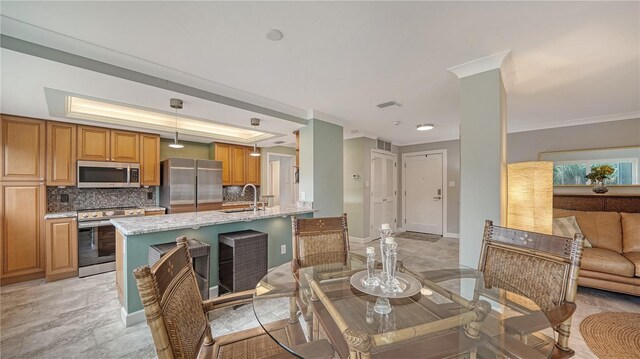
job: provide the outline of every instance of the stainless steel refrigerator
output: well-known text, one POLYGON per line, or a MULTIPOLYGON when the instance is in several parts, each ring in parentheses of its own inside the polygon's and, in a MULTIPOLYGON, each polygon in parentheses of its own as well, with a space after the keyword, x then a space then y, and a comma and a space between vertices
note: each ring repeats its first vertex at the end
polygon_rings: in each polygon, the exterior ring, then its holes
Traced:
POLYGON ((167 213, 181 213, 222 209, 222 161, 186 159, 182 158, 170 158, 161 162, 160 206, 167 208, 167 213))

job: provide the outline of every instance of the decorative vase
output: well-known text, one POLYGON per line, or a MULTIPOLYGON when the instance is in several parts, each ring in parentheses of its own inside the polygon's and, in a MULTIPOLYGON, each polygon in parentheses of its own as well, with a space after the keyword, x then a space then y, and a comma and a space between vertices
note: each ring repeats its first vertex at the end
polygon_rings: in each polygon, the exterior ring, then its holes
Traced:
POLYGON ((608 192, 608 188, 605 186, 603 181, 597 181, 595 185, 592 190, 595 193, 599 194, 603 194, 608 192))

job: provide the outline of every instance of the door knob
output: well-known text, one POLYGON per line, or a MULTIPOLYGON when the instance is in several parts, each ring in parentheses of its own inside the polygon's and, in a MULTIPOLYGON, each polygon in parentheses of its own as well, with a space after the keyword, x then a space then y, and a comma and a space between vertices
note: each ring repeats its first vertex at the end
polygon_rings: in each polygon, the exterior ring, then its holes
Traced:
POLYGON ((437 197, 433 197, 433 199, 438 200, 442 199, 441 198, 440 196, 435 196, 437 197))

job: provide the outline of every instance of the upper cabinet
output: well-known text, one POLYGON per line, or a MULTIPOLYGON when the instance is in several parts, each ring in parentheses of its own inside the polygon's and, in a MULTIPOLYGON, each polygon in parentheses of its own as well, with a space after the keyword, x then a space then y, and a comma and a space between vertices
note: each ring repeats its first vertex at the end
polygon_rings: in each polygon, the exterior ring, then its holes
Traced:
POLYGON ((135 132, 116 130, 112 130, 104 128, 85 126, 78 126, 77 144, 78 148, 78 160, 101 161, 128 162, 139 162, 139 134, 135 132))
POLYGON ((44 181, 45 177, 45 121, 5 115, 2 115, 0 121, 0 165, 1 169, 0 180, 7 181, 44 181))
POLYGON ((249 156, 254 151, 250 148, 245 148, 246 168, 245 173, 245 177, 246 183, 251 183, 256 185, 260 185, 261 179, 261 174, 260 170, 261 162, 261 156, 249 156))
POLYGON ((135 163, 139 162, 139 140, 140 136, 139 133, 117 130, 110 130, 111 147, 111 156, 110 161, 121 162, 131 162, 135 163))
POLYGON ((252 151, 252 147, 220 143, 215 143, 215 160, 222 161, 222 179, 223 185, 243 185, 249 183, 260 185, 260 157, 253 157, 249 155, 252 151))
POLYGON ((77 143, 78 154, 77 157, 78 160, 101 161, 110 161, 110 130, 105 128, 92 127, 86 126, 78 126, 77 143))
POLYGON ((46 149, 46 184, 49 186, 74 186, 76 183, 76 125, 49 121, 47 122, 46 149))
POLYGON ((214 150, 215 155, 214 158, 215 160, 222 161, 222 179, 223 185, 232 185, 231 176, 231 165, 232 161, 231 154, 231 149, 232 145, 220 143, 215 143, 214 150))
POLYGON ((242 185, 246 184, 245 170, 246 158, 247 156, 245 151, 245 147, 241 146, 232 146, 231 151, 232 162, 231 163, 231 185, 242 185))
POLYGON ((160 186, 160 136, 148 134, 140 134, 140 147, 139 154, 140 152, 141 181, 141 185, 146 186, 160 186))

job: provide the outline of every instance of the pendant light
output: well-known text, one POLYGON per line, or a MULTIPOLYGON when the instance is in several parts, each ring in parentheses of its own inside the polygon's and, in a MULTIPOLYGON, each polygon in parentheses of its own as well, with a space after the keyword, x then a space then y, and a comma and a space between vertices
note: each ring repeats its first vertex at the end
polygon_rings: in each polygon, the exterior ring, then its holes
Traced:
POLYGON ((255 143, 254 145, 253 152, 250 153, 250 156, 257 157, 261 156, 261 153, 257 151, 257 147, 255 143))
POLYGON ((170 100, 170 106, 175 109, 176 117, 174 140, 174 142, 170 144, 169 143, 169 147, 177 149, 181 149, 185 146, 181 144, 178 141, 178 109, 182 109, 183 107, 183 101, 179 99, 173 98, 171 99, 170 100))

